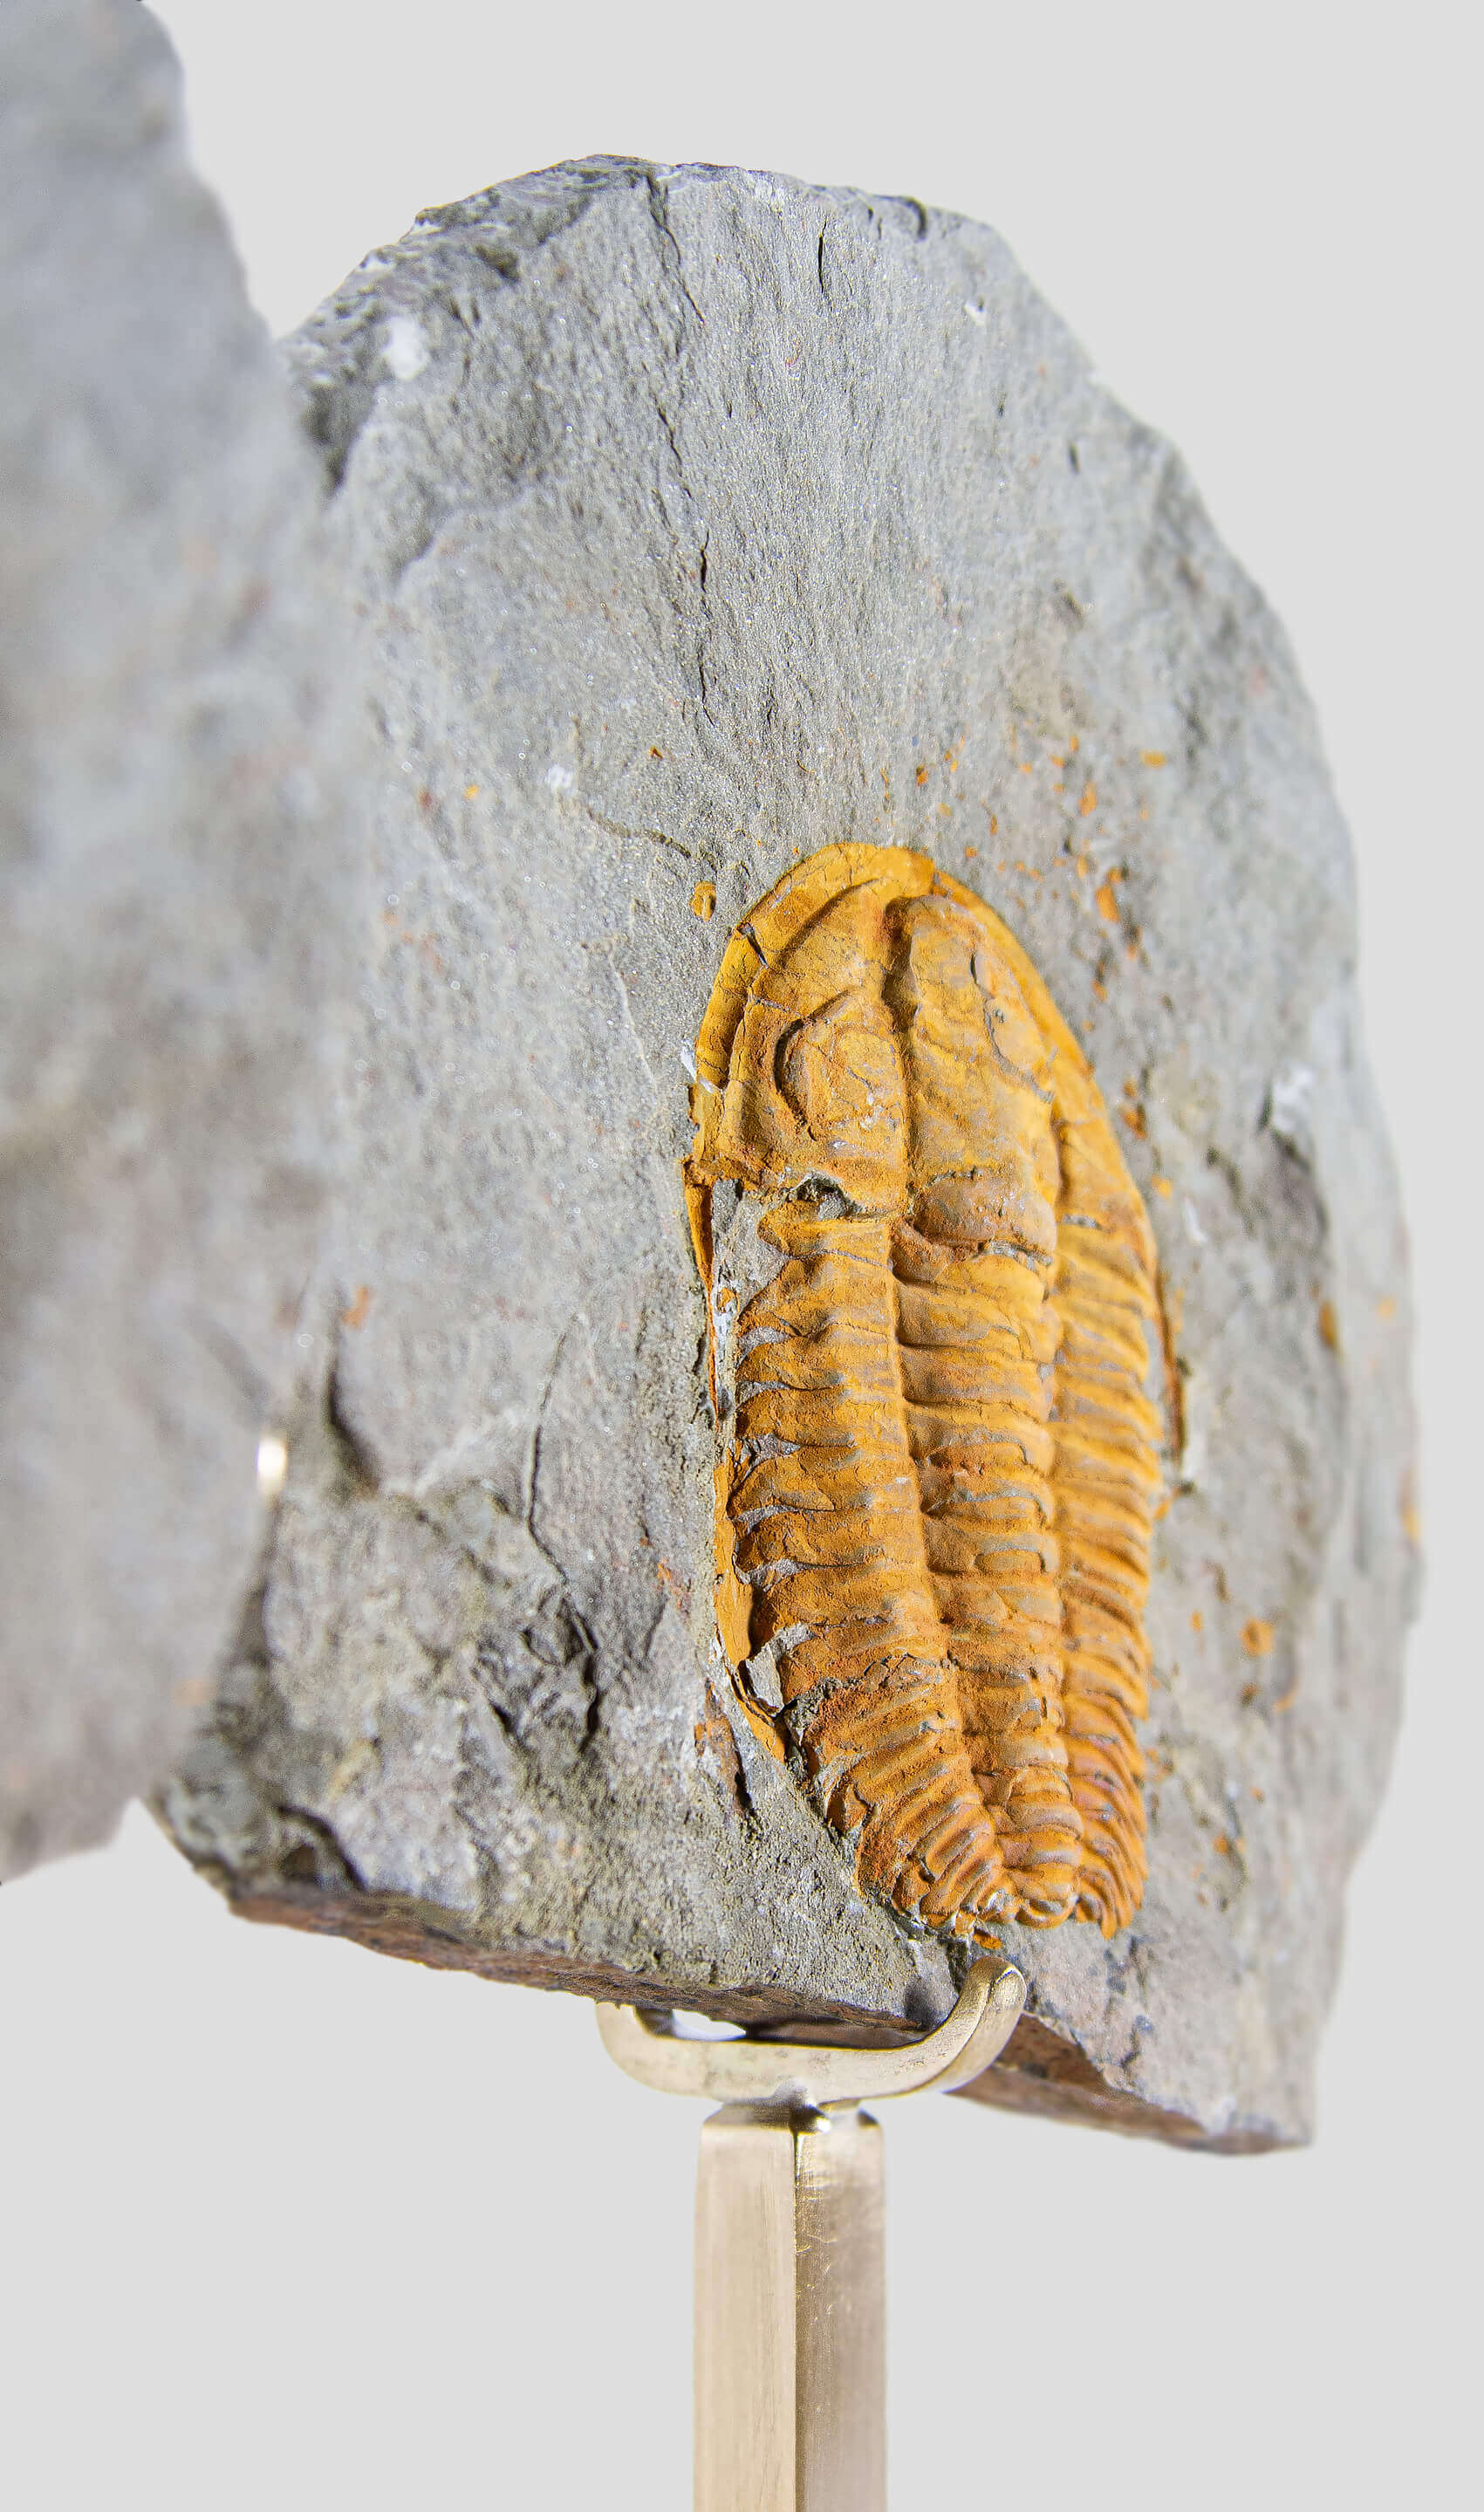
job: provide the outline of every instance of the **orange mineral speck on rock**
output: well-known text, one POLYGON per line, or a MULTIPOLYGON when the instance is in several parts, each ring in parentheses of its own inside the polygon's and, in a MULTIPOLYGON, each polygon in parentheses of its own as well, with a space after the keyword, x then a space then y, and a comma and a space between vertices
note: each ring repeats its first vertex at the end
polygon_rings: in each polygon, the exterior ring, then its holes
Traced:
POLYGON ((797 863, 732 932, 698 1039, 687 1197, 708 1304, 717 1421, 717 1623, 746 1715, 802 1780, 820 1815, 852 1844, 857 1881, 932 1930, 986 1945, 1003 1918, 1037 1927, 1084 1917, 1113 1935, 1139 1905, 1146 1871, 1139 1720, 1147 1713, 1150 1650, 1143 1625, 1163 1421, 1143 1391, 1162 1342, 1153 1237, 1088 1064, 1035 965, 999 918, 921 852, 848 843, 797 863), (756 1254, 734 1318, 721 1313, 728 1243, 711 1201, 724 1182, 752 1213, 742 1245, 772 1249, 777 1269, 759 1288, 756 1254), (783 1708, 767 1710, 752 1668, 769 1651, 783 1708))
POLYGON ((1152 1181, 1152 1191, 1162 1198, 1169 1199, 1173 1194, 1173 1185, 1170 1179, 1162 1175, 1155 1175, 1152 1181))
POLYGON ((339 1313, 339 1320, 348 1329, 357 1331, 363 1328, 368 1318, 372 1302, 373 1295, 370 1286, 363 1283, 358 1288, 350 1305, 339 1313))
POLYGON ((1270 1654, 1273 1646, 1274 1630, 1270 1622, 1253 1617, 1245 1623, 1241 1634, 1241 1644, 1248 1655, 1257 1658, 1270 1654))
POLYGON ((1399 1499, 1399 1514, 1404 1533, 1414 1546, 1420 1545, 1422 1537, 1422 1523, 1411 1473, 1407 1472, 1402 1478, 1399 1499))
POLYGON ((708 1683, 703 1697, 706 1714, 694 1724, 693 1739, 698 1756, 711 1755, 718 1773, 734 1806, 740 1811, 745 1810, 747 1797, 736 1742, 722 1707, 708 1683))
POLYGON ((1149 750, 1141 753, 1142 764, 1147 767, 1154 769, 1162 768, 1167 763, 1167 755, 1161 751, 1149 750))
POLYGON ((700 882, 694 888, 691 901, 691 913, 702 922, 708 922, 714 913, 716 904, 716 890, 714 883, 700 882))
POLYGON ((1098 799, 1095 785, 1089 780, 1084 786, 1078 808, 1081 816, 1088 816, 1096 809, 1098 799))
POLYGON ((1095 893, 1095 899, 1099 914, 1103 920, 1113 924, 1119 919, 1114 891, 1116 883, 1123 878, 1122 871, 1115 869, 1109 872, 1095 893))
POLYGON ((1332 1352, 1339 1350, 1340 1338, 1337 1315, 1333 1302, 1327 1298, 1320 1303, 1317 1314, 1317 1327, 1321 1342, 1332 1352))

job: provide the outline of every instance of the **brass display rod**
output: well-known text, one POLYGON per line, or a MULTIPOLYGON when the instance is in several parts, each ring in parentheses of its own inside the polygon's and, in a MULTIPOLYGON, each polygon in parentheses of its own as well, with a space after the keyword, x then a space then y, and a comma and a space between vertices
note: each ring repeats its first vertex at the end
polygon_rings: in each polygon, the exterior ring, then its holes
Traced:
POLYGON ((952 2014, 939 2028, 914 2043, 884 2051, 804 2045, 749 2036, 724 2040, 682 2039, 668 2021, 626 2006, 598 2005, 599 2026, 608 2054, 625 2072, 646 2087, 722 2102, 701 2129, 696 2207, 694 2512, 885 2512, 884 2302, 881 2133, 860 2103, 964 2086, 997 2058, 1022 2011, 1026 1982, 1014 1967, 985 1960, 970 1972, 952 2014))

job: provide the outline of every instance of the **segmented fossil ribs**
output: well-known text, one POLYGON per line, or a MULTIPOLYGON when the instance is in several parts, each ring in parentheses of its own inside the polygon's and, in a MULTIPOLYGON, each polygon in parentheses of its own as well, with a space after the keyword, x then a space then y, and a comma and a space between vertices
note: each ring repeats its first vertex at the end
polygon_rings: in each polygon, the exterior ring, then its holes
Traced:
POLYGON ((973 1938, 1003 1917, 1048 1926, 1075 1913, 1113 1933, 1138 1906, 1146 1871, 1137 1719, 1147 1710, 1144 1609, 1161 1424, 1144 1390, 1157 1311, 1154 1243, 1085 1059, 1026 954, 985 904, 917 852, 853 844, 827 848, 793 869, 731 936, 699 1036, 688 1187, 696 1250, 708 1295, 718 1421, 718 1620, 745 1705, 766 1743, 804 1773, 832 1825, 855 1841, 857 1877, 931 1927, 973 1938), (719 1253, 739 1221, 754 1228, 751 1286, 742 1302, 719 1253), (769 1710, 749 1679, 749 1662, 770 1642, 783 1706, 769 1710))

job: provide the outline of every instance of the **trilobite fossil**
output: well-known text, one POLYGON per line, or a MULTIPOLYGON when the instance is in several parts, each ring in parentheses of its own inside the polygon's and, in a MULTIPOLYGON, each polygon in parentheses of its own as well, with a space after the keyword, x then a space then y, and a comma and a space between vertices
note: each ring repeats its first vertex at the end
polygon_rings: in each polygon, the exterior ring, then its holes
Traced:
POLYGON ((1085 1058, 1025 951, 978 897, 908 849, 842 844, 799 863, 732 933, 699 1035, 687 1184, 696 1252, 708 1297, 718 1440, 718 1626, 752 1722, 854 1847, 857 1878, 927 1926, 973 1940, 1006 1917, 1044 1927, 1077 1914, 1113 1933, 1138 1907, 1146 1872, 1138 1721, 1147 1709, 1145 1610, 1162 1423, 1146 1391, 1159 1337, 1154 1240, 1085 1058))

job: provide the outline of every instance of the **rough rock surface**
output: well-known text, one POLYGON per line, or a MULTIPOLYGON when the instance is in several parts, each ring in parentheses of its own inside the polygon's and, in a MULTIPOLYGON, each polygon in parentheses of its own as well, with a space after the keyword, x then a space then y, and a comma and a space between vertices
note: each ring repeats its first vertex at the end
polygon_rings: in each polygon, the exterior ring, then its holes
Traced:
POLYGON ((326 672, 347 649, 317 548, 321 503, 270 340, 250 308, 223 222, 183 160, 174 58, 137 0, 8 0, 0 18, 0 1876, 101 1837, 125 1800, 168 1772, 200 1712, 255 1577, 266 1526, 254 1476, 258 1436, 282 1414, 329 1181, 330 1009, 350 931, 341 787, 355 719, 326 672))
POLYGON ((307 426, 322 451, 333 537, 372 634, 385 780, 368 843, 379 891, 352 1090, 358 1175, 338 1262, 318 1289, 316 1396, 299 1418, 265 1591, 207 1733, 168 1798, 176 1835, 247 1911, 491 1973, 741 2013, 931 2018, 952 1993, 946 1950, 853 1890, 849 1860, 729 1702, 711 1600, 713 1431, 705 1393, 703 1311, 680 1200, 690 1051, 726 931, 796 855, 849 837, 925 847, 1009 920, 1087 1044, 1156 1223, 1183 1416, 1152 1587, 1152 1880, 1137 1922, 1110 1943, 1086 1925, 1006 1939, 1032 1980, 1034 2018, 985 2095, 1233 2148, 1305 2136, 1314 2043, 1340 1955, 1343 1885, 1386 1771, 1411 1575, 1405 1252, 1389 1160, 1355 1031, 1350 864, 1312 723, 1281 631, 1213 534, 1174 452, 1115 405, 993 233, 944 215, 759 175, 604 161, 559 169, 433 213, 355 274, 292 345, 307 426))

